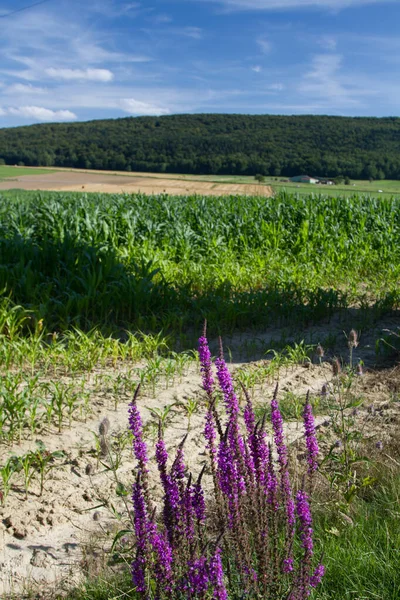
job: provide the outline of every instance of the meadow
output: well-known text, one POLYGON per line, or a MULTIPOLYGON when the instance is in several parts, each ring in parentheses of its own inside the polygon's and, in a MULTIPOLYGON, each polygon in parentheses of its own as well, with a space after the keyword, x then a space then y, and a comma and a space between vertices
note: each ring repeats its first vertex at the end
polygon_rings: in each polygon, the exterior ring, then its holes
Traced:
POLYGON ((35 168, 20 167, 14 166, 0 165, 0 181, 6 179, 18 177, 28 175, 42 175, 50 172, 54 172, 54 170, 35 168))
MULTIPOLYGON (((72 599, 141 598, 139 586, 134 589, 128 566, 136 553, 143 478, 143 442, 148 448, 149 491, 156 506, 164 497, 156 485, 157 469, 152 449, 162 438, 171 457, 186 435, 184 476, 177 480, 181 504, 186 502, 204 465, 204 495, 210 503, 212 473, 204 456, 204 417, 216 403, 212 417, 225 423, 226 387, 208 399, 202 354, 197 352, 197 341, 207 319, 211 353, 218 356, 218 335, 224 336, 226 365, 218 366, 239 404, 227 409, 233 432, 242 428, 242 408, 252 405, 255 417, 245 442, 251 447, 251 435, 279 437, 277 409, 282 417, 290 464, 276 463, 282 482, 289 474, 297 499, 302 486, 306 449, 301 424, 307 392, 320 447, 319 466, 312 483, 315 542, 314 569, 322 559, 327 573, 313 597, 327 599, 398 598, 400 587, 398 576, 399 450, 397 435, 399 416, 398 332, 400 200, 395 198, 307 196, 279 193, 272 197, 189 197, 6 191, 0 195, 0 485, 3 571, 0 581, 4 598, 55 597, 63 587, 72 599), (132 519, 130 495, 136 481, 136 517, 132 519), (129 406, 139 383, 141 387, 134 414, 129 406), (270 404, 278 380, 278 407, 270 404), (76 572, 87 574, 89 582, 82 585, 76 572), (70 572, 65 564, 81 565, 70 572), (132 440, 138 464, 132 457, 132 440)), ((244 546, 255 550, 254 561, 228 533, 231 518, 241 528, 236 513, 223 512, 225 542, 219 538, 221 521, 193 522, 193 545, 172 544, 177 598, 181 597, 185 555, 219 565, 219 543, 229 598, 239 598, 248 587, 248 571, 264 563, 255 543, 263 531, 254 529, 244 546)), ((302 557, 304 526, 299 508, 297 536, 285 547, 285 523, 265 506, 262 511, 277 536, 268 537, 272 554, 292 548, 301 577, 313 577, 310 556, 302 557)), ((303 599, 297 579, 270 571, 268 581, 259 584, 257 597, 286 599, 290 591, 303 599)), ((155 583, 166 583, 153 559, 146 566, 152 595, 155 583)), ((252 524, 252 512, 245 496, 239 512, 252 524)), ((212 598, 211 590, 192 588, 192 598, 212 598)), ((145 521, 168 531, 170 521, 152 523, 150 512, 145 521)), ((243 442, 233 436, 230 449, 243 442)), ((235 454, 238 473, 245 468, 235 454)), ((278 505, 287 506, 288 497, 281 496, 278 505)), ((243 470, 243 480, 254 476, 243 470)), ((252 491, 259 499, 261 487, 252 491)))

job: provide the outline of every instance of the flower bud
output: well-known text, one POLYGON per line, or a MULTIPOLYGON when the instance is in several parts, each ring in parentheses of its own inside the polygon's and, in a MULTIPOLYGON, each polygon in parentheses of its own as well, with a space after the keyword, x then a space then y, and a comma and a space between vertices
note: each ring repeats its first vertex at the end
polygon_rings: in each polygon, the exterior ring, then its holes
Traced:
POLYGON ((334 376, 338 376, 341 372, 341 364, 338 358, 334 358, 332 362, 332 368, 333 374, 334 376))
POLYGON ((348 344, 349 348, 356 348, 358 345, 358 333, 353 329, 352 329, 349 334, 348 339, 348 344))

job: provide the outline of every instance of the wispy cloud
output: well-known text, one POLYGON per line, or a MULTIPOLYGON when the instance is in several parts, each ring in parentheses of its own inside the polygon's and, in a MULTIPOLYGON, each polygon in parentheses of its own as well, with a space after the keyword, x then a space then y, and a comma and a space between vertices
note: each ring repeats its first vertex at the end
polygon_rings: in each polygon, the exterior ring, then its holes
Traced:
POLYGON ((360 85, 360 78, 355 75, 350 76, 343 72, 343 58, 340 54, 325 54, 315 55, 312 60, 311 66, 304 76, 298 87, 298 92, 302 93, 310 98, 325 102, 326 106, 334 106, 337 108, 342 108, 358 106, 362 105, 365 97, 375 93, 372 90, 360 85))
POLYGON ((257 73, 260 73, 262 71, 262 67, 260 65, 256 65, 251 67, 251 70, 257 73))
POLYGON ((160 107, 154 104, 141 101, 131 98, 121 100, 121 108, 127 113, 135 115, 149 115, 147 116, 156 115, 163 115, 170 114, 170 110, 164 107, 160 107))
POLYGON ((48 94, 48 89, 41 87, 37 87, 30 84, 15 83, 7 87, 3 90, 3 94, 12 95, 39 95, 48 94))
POLYGON ((62 121, 71 121, 77 119, 77 115, 68 110, 61 110, 55 111, 43 107, 33 106, 23 106, 19 107, 12 107, 0 108, 0 114, 4 116, 8 115, 16 117, 21 117, 29 119, 33 119, 41 122, 62 121))
POLYGON ((52 78, 70 81, 74 80, 77 81, 83 80, 97 82, 110 82, 114 79, 114 75, 109 69, 94 69, 90 68, 82 70, 83 69, 73 69, 51 68, 46 68, 45 73, 52 78))
POLYGON ((270 41, 265 37, 259 37, 256 41, 261 51, 265 54, 269 53, 272 49, 272 45, 270 41))

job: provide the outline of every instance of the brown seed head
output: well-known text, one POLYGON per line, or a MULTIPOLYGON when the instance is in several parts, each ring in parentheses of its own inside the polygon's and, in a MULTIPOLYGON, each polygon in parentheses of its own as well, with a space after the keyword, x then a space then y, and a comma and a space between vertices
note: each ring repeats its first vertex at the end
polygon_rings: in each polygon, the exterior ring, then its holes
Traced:
POLYGON ((99 431, 100 435, 105 436, 108 432, 110 428, 110 422, 108 418, 109 417, 104 417, 100 424, 99 425, 99 431))
POLYGON ((349 348, 354 348, 358 346, 358 333, 353 329, 349 332, 348 341, 349 348))
POLYGON ((316 348, 316 355, 321 358, 324 357, 324 350, 323 348, 319 343, 316 348))
POLYGON ((338 358, 334 358, 332 362, 332 368, 333 374, 334 376, 338 376, 340 374, 341 370, 341 364, 338 358))
POLYGON ((105 437, 101 436, 100 441, 100 449, 101 455, 102 457, 106 457, 108 454, 109 450, 109 446, 108 442, 105 437))

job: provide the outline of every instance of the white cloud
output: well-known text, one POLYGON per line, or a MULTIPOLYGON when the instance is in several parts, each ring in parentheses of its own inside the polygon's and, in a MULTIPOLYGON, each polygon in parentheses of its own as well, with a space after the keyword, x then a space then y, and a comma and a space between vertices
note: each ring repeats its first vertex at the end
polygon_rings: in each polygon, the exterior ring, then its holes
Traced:
POLYGON ((130 114, 149 116, 154 115, 165 115, 170 113, 170 109, 159 107, 153 104, 136 100, 132 98, 128 99, 123 99, 121 102, 121 108, 126 112, 130 114))
POLYGON ((224 5, 231 9, 242 10, 283 10, 288 9, 317 8, 335 10, 371 4, 384 4, 390 2, 394 3, 399 0, 200 0, 204 2, 211 2, 224 5))
POLYGON ((313 57, 311 66, 298 87, 298 91, 306 95, 310 98, 324 100, 330 106, 350 107, 356 105, 360 105, 362 98, 365 94, 365 90, 361 89, 356 83, 355 79, 345 77, 342 72, 342 56, 338 54, 321 54, 313 57))
POLYGON ((47 89, 40 87, 36 87, 30 84, 15 83, 9 86, 3 93, 10 95, 15 94, 40 95, 45 94, 49 91, 47 89))
POLYGON ((264 37, 261 37, 257 39, 257 43, 261 51, 266 54, 270 52, 272 48, 272 46, 271 42, 264 37))
POLYGON ((95 69, 91 68, 85 69, 74 69, 52 68, 48 68, 44 70, 48 76, 57 79, 68 80, 66 81, 74 80, 78 80, 103 82, 109 82, 113 80, 114 76, 112 72, 107 69, 95 69))
POLYGON ((61 110, 55 111, 43 107, 33 106, 23 106, 21 107, 16 107, 2 108, 0 114, 21 117, 30 119, 34 119, 38 121, 69 121, 77 119, 77 116, 72 112, 68 110, 61 110))
POLYGON ((256 65, 251 67, 251 70, 257 73, 260 73, 262 71, 262 67, 258 65, 256 65))

